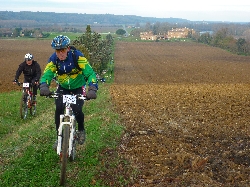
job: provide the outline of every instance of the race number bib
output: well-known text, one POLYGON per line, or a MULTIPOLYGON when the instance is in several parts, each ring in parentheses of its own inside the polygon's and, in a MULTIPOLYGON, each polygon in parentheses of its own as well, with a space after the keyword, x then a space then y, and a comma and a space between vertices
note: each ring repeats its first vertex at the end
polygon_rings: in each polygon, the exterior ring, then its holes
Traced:
POLYGON ((67 103, 66 102, 70 104, 76 104, 76 96, 70 95, 63 95, 63 103, 67 103))
POLYGON ((23 83, 23 87, 25 88, 29 88, 29 83, 23 83))

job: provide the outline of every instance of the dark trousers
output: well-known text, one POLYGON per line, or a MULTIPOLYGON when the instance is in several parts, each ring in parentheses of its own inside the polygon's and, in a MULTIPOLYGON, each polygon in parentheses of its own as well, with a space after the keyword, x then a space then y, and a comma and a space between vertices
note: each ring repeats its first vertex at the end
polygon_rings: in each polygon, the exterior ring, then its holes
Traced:
POLYGON ((38 85, 34 85, 32 86, 33 88, 33 95, 36 96, 37 95, 38 85))
MULTIPOLYGON (((78 130, 80 131, 84 130, 84 114, 82 110, 82 109, 84 102, 83 100, 78 100, 77 99, 76 104, 72 104, 72 109, 74 114, 76 118, 76 120, 78 124, 78 130)), ((63 114, 64 114, 65 105, 63 102, 63 98, 61 97, 57 97, 59 98, 55 99, 56 108, 55 113, 55 120, 56 128, 57 132, 60 124, 60 115, 63 114)), ((60 86, 59 85, 56 92, 58 93, 67 94, 82 94, 82 89, 81 87, 76 89, 70 90, 65 89, 60 86)))

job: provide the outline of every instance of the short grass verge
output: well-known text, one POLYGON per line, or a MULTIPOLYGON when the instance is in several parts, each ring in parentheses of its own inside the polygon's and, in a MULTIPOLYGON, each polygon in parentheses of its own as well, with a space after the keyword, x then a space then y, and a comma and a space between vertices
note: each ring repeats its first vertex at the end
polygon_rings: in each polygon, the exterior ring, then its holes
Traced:
MULTIPOLYGON (((26 120, 21 120, 19 112, 19 105, 21 96, 21 92, 13 92, 9 93, 1 93, 0 102, 1 102, 0 109, 0 186, 26 186, 59 186, 60 166, 59 158, 56 153, 52 148, 52 146, 56 138, 54 122, 54 111, 55 107, 53 99, 41 97, 38 97, 37 115, 33 117, 29 115, 26 120)), ((66 186, 109 186, 112 182, 120 185, 128 183, 129 178, 121 173, 116 173, 117 164, 126 162, 116 154, 106 155, 108 149, 115 153, 121 136, 124 130, 123 126, 120 124, 119 117, 114 111, 109 93, 109 83, 99 84, 98 99, 85 102, 83 109, 85 116, 85 125, 87 137, 85 144, 77 146, 77 156, 76 160, 72 162, 68 162, 67 169, 67 182, 66 186), (103 173, 113 173, 115 177, 105 179, 103 173)), ((126 163, 127 167, 130 164, 126 163)))

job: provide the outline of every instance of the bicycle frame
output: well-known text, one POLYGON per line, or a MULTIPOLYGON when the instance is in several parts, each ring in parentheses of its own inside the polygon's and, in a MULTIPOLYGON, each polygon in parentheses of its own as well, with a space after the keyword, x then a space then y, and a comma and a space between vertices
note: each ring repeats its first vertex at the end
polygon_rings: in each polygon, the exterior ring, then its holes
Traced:
POLYGON ((76 104, 76 100, 79 99, 86 100, 86 97, 82 95, 65 95, 56 93, 51 95, 51 97, 57 98, 61 96, 63 97, 63 102, 65 105, 65 113, 60 115, 60 124, 58 130, 58 142, 56 151, 59 156, 62 163, 61 170, 60 185, 64 185, 66 178, 66 172, 67 158, 69 157, 71 162, 72 161, 73 161, 75 156, 76 142, 76 121, 75 116, 73 113, 71 105, 76 104))
POLYGON ((27 105, 29 109, 31 107, 30 98, 32 98, 33 92, 32 94, 30 83, 23 83, 23 93, 27 93, 27 97, 28 95, 27 100, 27 105))
POLYGON ((58 129, 58 137, 57 154, 59 155, 61 154, 62 148, 61 146, 62 144, 63 127, 66 125, 68 125, 70 128, 69 145, 68 156, 71 157, 73 145, 74 138, 76 130, 75 126, 76 124, 75 117, 72 111, 71 104, 76 104, 76 96, 70 95, 63 95, 63 103, 65 103, 65 113, 61 115, 60 116, 60 125, 58 129), (64 119, 68 117, 70 119, 65 122, 64 123, 64 119))
POLYGON ((22 84, 23 89, 22 90, 22 96, 20 106, 20 111, 21 117, 22 119, 26 119, 28 113, 28 109, 30 110, 30 114, 33 115, 35 115, 36 111, 36 104, 33 104, 33 94, 31 90, 32 88, 32 84, 28 83, 22 83, 18 82, 17 84, 20 86, 22 84))

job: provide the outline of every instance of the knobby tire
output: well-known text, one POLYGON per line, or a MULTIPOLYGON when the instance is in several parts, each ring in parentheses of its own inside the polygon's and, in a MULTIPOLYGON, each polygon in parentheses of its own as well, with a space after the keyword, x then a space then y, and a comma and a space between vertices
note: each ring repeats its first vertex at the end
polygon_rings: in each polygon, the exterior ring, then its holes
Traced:
POLYGON ((68 154, 69 138, 69 127, 68 125, 64 125, 63 137, 62 152, 62 157, 61 168, 60 185, 64 185, 66 180, 66 170, 68 154))

